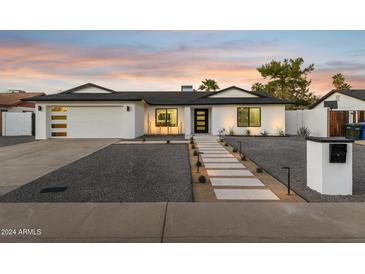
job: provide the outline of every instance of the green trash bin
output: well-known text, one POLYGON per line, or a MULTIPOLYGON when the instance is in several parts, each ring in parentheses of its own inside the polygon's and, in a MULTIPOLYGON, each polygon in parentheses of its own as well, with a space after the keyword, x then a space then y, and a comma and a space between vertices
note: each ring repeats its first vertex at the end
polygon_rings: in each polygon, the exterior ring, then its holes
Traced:
POLYGON ((361 133, 362 127, 362 125, 360 124, 353 124, 353 139, 356 140, 360 140, 361 133))
POLYGON ((353 128, 352 124, 346 124, 345 137, 348 139, 353 139, 352 136, 353 128))
POLYGON ((361 134, 362 125, 360 124, 346 124, 346 128, 345 137, 349 139, 358 140, 360 139, 360 132, 361 134))

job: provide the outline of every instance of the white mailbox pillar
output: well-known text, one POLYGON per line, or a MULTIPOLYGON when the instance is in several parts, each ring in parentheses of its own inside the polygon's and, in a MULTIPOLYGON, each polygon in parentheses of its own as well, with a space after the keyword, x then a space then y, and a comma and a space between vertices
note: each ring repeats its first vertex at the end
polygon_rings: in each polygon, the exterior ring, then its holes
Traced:
POLYGON ((324 194, 331 195, 352 195, 352 187, 353 183, 352 170, 352 146, 353 141, 342 137, 307 137, 307 186, 312 189, 324 194))

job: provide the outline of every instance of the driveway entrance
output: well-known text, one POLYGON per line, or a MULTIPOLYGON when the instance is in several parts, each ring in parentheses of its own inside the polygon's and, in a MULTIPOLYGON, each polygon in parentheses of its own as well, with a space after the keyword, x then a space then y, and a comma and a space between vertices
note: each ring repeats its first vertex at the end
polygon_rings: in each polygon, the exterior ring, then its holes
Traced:
POLYGON ((0 147, 0 195, 4 194, 39 177, 103 148, 119 140, 119 139, 51 139, 26 143, 10 146, 0 147))

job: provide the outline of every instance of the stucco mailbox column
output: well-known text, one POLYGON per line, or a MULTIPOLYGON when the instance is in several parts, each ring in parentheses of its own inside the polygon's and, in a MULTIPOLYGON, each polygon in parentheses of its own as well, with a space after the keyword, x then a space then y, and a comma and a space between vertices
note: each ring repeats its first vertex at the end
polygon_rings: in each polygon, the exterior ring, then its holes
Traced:
POLYGON ((352 186, 353 182, 352 171, 352 146, 353 140, 346 139, 342 137, 307 137, 307 186, 312 189, 324 194, 331 195, 352 195, 352 186))

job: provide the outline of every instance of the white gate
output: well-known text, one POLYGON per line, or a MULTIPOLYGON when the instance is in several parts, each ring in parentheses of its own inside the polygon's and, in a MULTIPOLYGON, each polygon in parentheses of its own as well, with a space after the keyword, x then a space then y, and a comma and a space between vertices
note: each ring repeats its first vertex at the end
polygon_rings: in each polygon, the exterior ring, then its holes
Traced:
POLYGON ((5 136, 31 136, 32 134, 32 113, 30 112, 21 113, 19 112, 3 112, 2 115, 2 135, 5 136))

